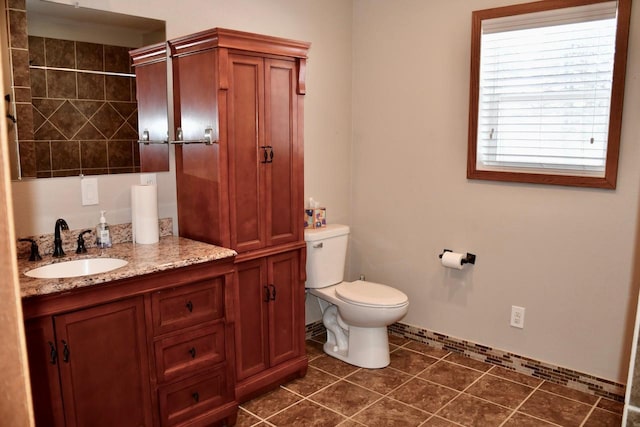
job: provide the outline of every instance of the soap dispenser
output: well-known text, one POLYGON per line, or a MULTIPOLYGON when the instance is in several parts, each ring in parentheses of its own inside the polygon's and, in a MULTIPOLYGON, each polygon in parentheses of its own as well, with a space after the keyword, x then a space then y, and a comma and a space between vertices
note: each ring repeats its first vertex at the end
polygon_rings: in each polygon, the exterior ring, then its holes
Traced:
POLYGON ((96 241, 97 247, 102 248, 107 248, 112 247, 109 227, 106 221, 105 215, 106 211, 102 210, 101 211, 100 223, 96 226, 96 241))

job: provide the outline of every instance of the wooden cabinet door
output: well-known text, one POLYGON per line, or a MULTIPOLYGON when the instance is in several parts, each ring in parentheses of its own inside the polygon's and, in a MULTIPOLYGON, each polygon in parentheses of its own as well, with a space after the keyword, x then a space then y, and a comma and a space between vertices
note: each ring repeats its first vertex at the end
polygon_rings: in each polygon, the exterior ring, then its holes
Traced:
POLYGON ((166 45, 163 43, 131 52, 135 67, 136 79, 136 93, 138 109, 138 124, 139 140, 149 140, 149 144, 139 143, 140 159, 140 172, 156 172, 169 170, 168 125, 168 109, 166 45))
POLYGON ((65 417, 67 426, 95 426, 148 426, 152 424, 152 413, 149 384, 149 367, 147 353, 143 297, 135 297, 54 317, 54 321, 59 359, 60 378, 65 417))
POLYGON ((304 315, 301 300, 301 296, 304 291, 304 287, 299 278, 299 258, 297 250, 272 256, 267 258, 268 270, 268 281, 271 286, 271 300, 269 306, 269 331, 270 365, 275 365, 299 355, 300 351, 300 328, 304 323, 304 315))
POLYGON ((44 317, 25 321, 25 330, 32 394, 35 422, 36 426, 41 427, 64 426, 64 418, 58 368, 59 361, 53 327, 52 317, 44 317))
POLYGON ((231 246, 240 252, 296 241, 301 221, 298 207, 303 205, 299 189, 302 174, 298 138, 298 97, 296 93, 296 66, 294 61, 280 60, 241 55, 229 55, 230 72, 229 76, 228 127, 231 197, 230 215, 231 219, 231 246))
POLYGON ((229 60, 228 128, 229 152, 231 246, 239 252, 257 249, 265 246, 265 194, 262 190, 265 178, 265 151, 264 122, 264 60, 259 57, 231 54, 229 60))
POLYGON ((244 262, 237 265, 237 276, 236 297, 238 309, 235 326, 237 379, 242 380, 301 354, 301 338, 304 334, 304 310, 303 303, 304 285, 300 282, 299 262, 299 251, 293 251, 244 262))
POLYGON ((303 162, 298 158, 301 154, 298 150, 297 120, 298 108, 296 89, 297 80, 295 61, 265 59, 265 143, 268 153, 268 163, 262 164, 266 177, 263 190, 266 197, 265 213, 266 245, 271 246, 296 241, 302 221, 301 214, 303 204, 302 195, 298 195, 298 180, 302 180, 300 166, 303 162))
POLYGON ((269 289, 267 285, 267 277, 266 260, 262 258, 255 260, 249 261, 238 264, 236 278, 237 282, 236 291, 237 313, 235 326, 236 356, 236 367, 237 379, 241 380, 263 371, 269 367, 268 310, 269 289))

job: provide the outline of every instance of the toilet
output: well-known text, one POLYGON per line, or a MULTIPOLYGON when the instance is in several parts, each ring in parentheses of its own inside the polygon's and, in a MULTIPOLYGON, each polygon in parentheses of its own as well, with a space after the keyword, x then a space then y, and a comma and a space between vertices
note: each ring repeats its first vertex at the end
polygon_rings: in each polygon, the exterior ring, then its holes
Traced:
POLYGON ((327 330, 327 340, 323 347, 325 353, 353 365, 365 368, 383 368, 390 363, 387 326, 401 319, 408 311, 409 302, 406 294, 390 286, 361 280, 350 282, 343 281, 349 231, 349 227, 345 225, 331 224, 322 228, 305 230, 305 239, 307 246, 306 272, 307 276, 306 287, 308 292, 317 297, 323 314, 323 323, 327 330))

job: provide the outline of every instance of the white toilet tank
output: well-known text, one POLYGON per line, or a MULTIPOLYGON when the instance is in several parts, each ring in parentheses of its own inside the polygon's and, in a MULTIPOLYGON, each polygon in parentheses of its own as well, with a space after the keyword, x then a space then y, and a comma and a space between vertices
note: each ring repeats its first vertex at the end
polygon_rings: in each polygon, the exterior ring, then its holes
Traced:
POLYGON ((343 281, 349 230, 349 226, 336 224, 330 224, 323 228, 313 229, 306 229, 304 233, 307 246, 307 250, 306 273, 307 275, 306 288, 322 288, 336 284, 343 281))

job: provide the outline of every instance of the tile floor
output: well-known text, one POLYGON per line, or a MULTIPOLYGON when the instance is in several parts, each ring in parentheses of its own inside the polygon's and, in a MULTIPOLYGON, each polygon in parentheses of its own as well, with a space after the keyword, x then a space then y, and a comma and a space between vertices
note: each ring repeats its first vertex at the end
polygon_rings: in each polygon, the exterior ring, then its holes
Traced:
POLYGON ((564 387, 409 340, 390 336, 391 350, 391 362, 389 367, 376 370, 361 369, 325 355, 319 341, 307 340, 307 349, 310 361, 307 376, 288 383, 273 391, 242 404, 238 416, 237 426, 342 426, 346 427, 365 426, 434 426, 438 427, 459 426, 487 426, 524 427, 532 426, 595 427, 621 426, 623 404, 564 387))

